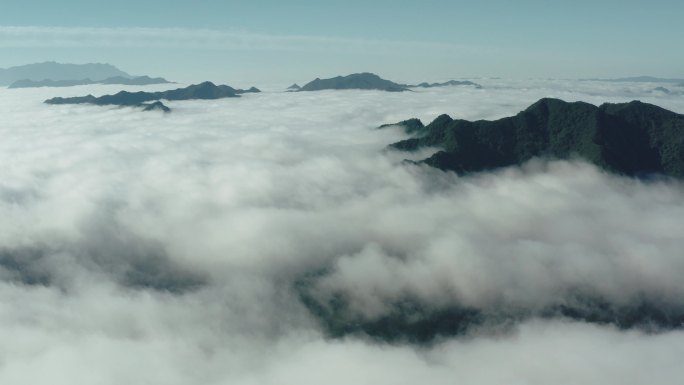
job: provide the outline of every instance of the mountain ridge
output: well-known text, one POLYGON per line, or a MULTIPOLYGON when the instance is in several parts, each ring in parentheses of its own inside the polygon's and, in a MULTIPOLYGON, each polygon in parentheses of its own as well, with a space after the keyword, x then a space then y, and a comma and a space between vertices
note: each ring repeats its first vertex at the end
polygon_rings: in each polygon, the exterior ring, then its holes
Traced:
POLYGON ((408 91, 408 88, 400 84, 384 79, 377 75, 369 72, 364 72, 324 79, 317 78, 306 84, 299 89, 298 92, 327 90, 331 89, 338 90, 358 89, 365 90, 378 90, 390 92, 399 92, 408 91))
POLYGON ((390 148, 403 151, 414 151, 424 147, 436 147, 442 149, 421 162, 440 169, 465 174, 521 164, 535 157, 567 159, 577 156, 611 172, 633 176, 660 174, 684 179, 684 116, 651 104, 636 101, 615 104, 605 103, 598 107, 584 102, 567 102, 557 99, 545 98, 538 101, 516 115, 492 121, 472 121, 453 119, 447 115, 442 115, 426 126, 414 122, 410 129, 399 123, 413 137, 391 144, 390 148))
POLYGON ((477 88, 482 88, 479 84, 469 81, 460 81, 452 80, 441 83, 429 83, 425 82, 413 85, 398 83, 385 79, 373 73, 368 72, 356 73, 344 76, 339 76, 325 79, 317 78, 301 87, 297 88, 293 88, 296 84, 287 89, 298 92, 309 91, 332 90, 342 90, 357 89, 364 90, 377 90, 391 92, 400 92, 409 91, 413 88, 428 88, 452 86, 473 86, 477 88))
POLYGON ((146 102, 157 101, 164 99, 173 101, 198 99, 209 100, 233 97, 240 97, 241 94, 250 93, 257 93, 261 91, 253 86, 249 90, 235 89, 226 85, 216 85, 212 82, 206 81, 206 82, 172 90, 153 92, 145 92, 141 91, 137 92, 122 91, 116 94, 97 97, 90 95, 79 97, 73 97, 67 98, 57 97, 46 100, 44 103, 49 104, 83 104, 106 105, 131 106, 143 106, 146 102))
POLYGON ((411 88, 431 88, 451 86, 472 86, 480 90, 482 87, 481 85, 471 81, 464 81, 450 80, 445 82, 432 83, 424 82, 414 85, 405 85, 406 87, 411 88))

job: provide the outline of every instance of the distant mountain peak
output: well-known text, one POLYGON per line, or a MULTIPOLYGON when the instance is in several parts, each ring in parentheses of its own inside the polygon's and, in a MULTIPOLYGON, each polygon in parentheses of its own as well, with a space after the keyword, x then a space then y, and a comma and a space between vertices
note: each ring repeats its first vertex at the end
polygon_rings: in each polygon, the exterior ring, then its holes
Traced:
POLYGON ((146 104, 146 103, 141 104, 141 107, 142 105, 144 111, 160 111, 166 113, 168 113, 172 110, 160 101, 156 101, 151 103, 146 104))
POLYGON ((8 85, 22 79, 26 79, 34 81, 53 80, 51 81, 74 80, 80 80, 88 78, 97 81, 112 77, 119 76, 130 78, 129 74, 120 70, 111 64, 99 63, 75 64, 59 63, 52 61, 36 63, 12 67, 5 69, 0 69, 0 85, 8 85))
MULTIPOLYGON (((425 82, 415 85, 396 83, 382 78, 376 74, 368 72, 361 72, 343 76, 337 76, 332 78, 324 79, 317 78, 297 90, 302 91, 337 90, 357 89, 362 90, 377 90, 395 92, 408 91, 413 88, 429 88, 453 86, 470 86, 476 88, 482 88, 479 84, 469 81, 463 81, 451 80, 441 83, 429 83, 425 82)), ((293 89, 292 87, 287 89, 293 89)))
POLYGON ((70 87, 75 86, 96 84, 117 85, 140 85, 163 84, 171 83, 163 78, 153 78, 146 76, 132 77, 114 76, 98 81, 94 81, 88 78, 80 80, 49 80, 35 81, 28 79, 24 79, 13 82, 8 88, 25 88, 48 87, 70 87))
POLYGON ((470 81, 464 80, 466 81, 449 80, 449 81, 438 83, 433 83, 423 82, 416 85, 405 85, 406 87, 411 88, 434 88, 438 87, 457 86, 471 86, 478 89, 482 88, 482 86, 476 83, 470 81))
POLYGON ((375 74, 367 72, 351 74, 346 76, 338 76, 333 78, 323 79, 317 78, 301 87, 300 91, 340 90, 348 90, 352 89, 365 90, 378 90, 392 92, 397 92, 406 91, 409 89, 403 85, 386 80, 375 74))

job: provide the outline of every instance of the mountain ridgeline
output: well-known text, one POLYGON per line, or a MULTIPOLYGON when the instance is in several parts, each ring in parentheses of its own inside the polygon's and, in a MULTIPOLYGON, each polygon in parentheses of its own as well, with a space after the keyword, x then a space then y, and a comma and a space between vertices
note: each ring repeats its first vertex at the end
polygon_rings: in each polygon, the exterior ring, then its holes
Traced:
POLYGON ((476 83, 469 81, 462 81, 450 80, 450 81, 438 83, 430 83, 424 82, 419 84, 413 85, 406 85, 406 87, 411 88, 434 88, 438 87, 457 86, 471 86, 478 89, 482 88, 482 86, 476 83))
MULTIPOLYGON (((144 103, 154 101, 158 101, 163 99, 171 101, 202 99, 206 100, 236 97, 246 93, 257 93, 261 91, 254 87, 247 90, 235 89, 226 85, 216 85, 211 82, 203 82, 203 83, 173 90, 154 92, 134 92, 122 91, 116 94, 97 97, 90 95, 79 97, 74 97, 66 98, 58 97, 46 100, 45 103, 50 104, 83 104, 106 105, 129 106, 135 106, 144 107, 147 111, 149 105, 144 103)), ((161 109, 168 113, 168 107, 164 106, 160 103, 151 105, 156 107, 153 109, 161 109)))
POLYGON ((440 169, 465 174, 521 164, 535 157, 542 157, 556 159, 582 158, 602 168, 615 173, 632 176, 644 176, 659 174, 684 179, 684 116, 653 105, 636 101, 618 104, 604 104, 598 107, 584 102, 567 102, 556 99, 545 98, 540 100, 516 115, 493 121, 470 121, 453 119, 447 115, 441 115, 425 127, 417 118, 395 124, 401 126, 414 137, 389 145, 393 150, 412 151, 427 147, 436 147, 442 149, 422 162, 440 169))
POLYGON ((301 87, 299 91, 341 90, 353 89, 370 90, 378 90, 390 92, 398 92, 407 91, 408 89, 405 85, 399 84, 382 78, 377 75, 370 73, 358 73, 345 76, 338 76, 333 78, 325 79, 317 78, 301 87))
POLYGON ((473 86, 477 88, 482 88, 478 84, 468 81, 461 81, 451 80, 447 82, 439 83, 430 83, 424 82, 416 85, 402 84, 384 79, 377 75, 372 73, 358 73, 345 76, 338 76, 333 78, 323 79, 317 78, 310 82, 299 88, 292 88, 296 85, 294 85, 287 89, 298 91, 343 90, 357 89, 358 90, 377 90, 391 92, 399 92, 408 91, 412 88, 428 88, 452 86, 473 86))

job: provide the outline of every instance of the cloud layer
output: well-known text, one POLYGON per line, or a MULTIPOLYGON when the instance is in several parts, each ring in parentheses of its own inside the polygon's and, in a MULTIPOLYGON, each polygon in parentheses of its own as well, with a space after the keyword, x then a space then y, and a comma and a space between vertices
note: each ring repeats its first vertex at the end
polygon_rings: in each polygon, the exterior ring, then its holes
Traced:
POLYGON ((642 301, 676 314, 684 304, 682 224, 684 185, 671 181, 642 182, 608 175, 580 161, 531 164, 467 178, 402 163, 404 155, 383 150, 402 136, 399 130, 374 130, 381 124, 416 117, 428 121, 442 113, 469 119, 488 119, 514 114, 543 95, 596 102, 642 99, 684 113, 682 99, 649 93, 649 86, 555 81, 521 84, 490 80, 483 91, 458 87, 399 94, 377 92, 263 93, 230 100, 170 102, 173 114, 145 113, 134 109, 87 106, 46 106, 40 102, 52 96, 111 93, 113 86, 91 86, 62 90, 0 90, 0 162, 3 166, 0 197, 0 382, 45 384, 192 383, 220 384, 321 383, 452 383, 455 376, 469 383, 644 383, 670 383, 683 373, 676 361, 684 351, 684 335, 680 330, 620 329, 613 326, 545 317, 543 310, 591 297, 618 308, 642 301), (400 313, 403 318, 463 307, 494 312, 512 308, 527 314, 499 327, 476 328, 426 347, 401 343, 388 345, 356 334, 340 339, 326 339, 326 323, 302 301, 303 296, 324 307, 342 298, 345 313, 337 314, 360 323, 377 320, 406 305, 421 311, 400 313))

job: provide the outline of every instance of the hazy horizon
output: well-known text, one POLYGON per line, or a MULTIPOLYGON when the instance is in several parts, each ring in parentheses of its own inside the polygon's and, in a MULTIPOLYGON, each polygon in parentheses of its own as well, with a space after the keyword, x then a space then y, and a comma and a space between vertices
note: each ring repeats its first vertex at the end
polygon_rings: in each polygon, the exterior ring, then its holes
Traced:
MULTIPOLYGON (((471 77, 455 76, 407 79, 388 78, 382 73, 375 73, 368 71, 358 71, 357 73, 371 73, 387 79, 401 83, 438 82, 453 80, 465 80, 486 81, 490 80, 513 81, 572 81, 576 80, 583 81, 608 81, 619 80, 626 83, 631 79, 646 78, 653 78, 650 82, 656 85, 664 85, 682 82, 684 78, 672 78, 657 76, 650 74, 637 74, 621 77, 592 78, 536 77, 509 77, 491 76, 471 77)), ((280 91, 288 85, 296 84, 303 85, 317 78, 330 78, 355 74, 351 72, 342 72, 323 75, 313 75, 305 79, 273 79, 269 81, 252 80, 243 78, 227 78, 224 74, 214 78, 208 77, 201 78, 165 79, 171 81, 165 88, 175 88, 179 85, 197 84, 208 81, 218 84, 227 84, 238 87, 258 86, 269 91, 280 91)), ((134 77, 141 76, 158 76, 154 74, 147 74, 131 72, 113 63, 99 62, 68 63, 50 60, 39 62, 21 64, 0 69, 4 70, 28 65, 49 63, 83 65, 100 64, 109 65, 134 77)), ((81 80, 89 77, 85 75, 69 80, 81 80)), ((649 82, 645 80, 636 80, 633 82, 649 82)), ((50 76, 42 76, 46 79, 54 79, 50 76)))
POLYGON ((201 79, 243 79, 249 81, 282 82, 367 71, 381 74, 385 77, 409 81, 483 77, 528 78, 606 78, 644 75, 681 78, 684 65, 684 53, 676 49, 679 24, 684 5, 677 1, 662 0, 646 3, 635 1, 578 1, 562 4, 531 0, 512 3, 501 0, 474 3, 462 1, 409 1, 399 4, 389 1, 331 3, 296 1, 285 4, 275 1, 205 1, 199 4, 176 1, 166 1, 93 3, 83 0, 33 2, 34 7, 26 7, 24 2, 5 0, 0 18, 0 68, 50 60, 78 63, 107 62, 134 74, 150 74, 185 82, 201 79))

